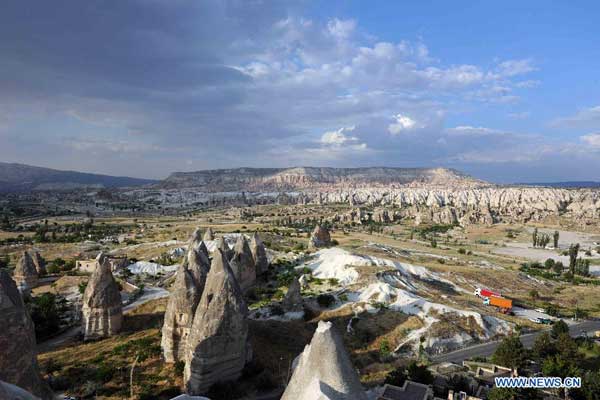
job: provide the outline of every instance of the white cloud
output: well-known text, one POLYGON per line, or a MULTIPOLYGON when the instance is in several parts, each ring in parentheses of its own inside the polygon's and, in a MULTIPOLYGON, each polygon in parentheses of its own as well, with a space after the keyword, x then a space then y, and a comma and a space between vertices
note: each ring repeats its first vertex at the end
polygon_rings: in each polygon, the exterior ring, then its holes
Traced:
POLYGON ((411 131, 422 126, 417 123, 417 121, 406 115, 401 114, 397 114, 392 118, 396 121, 388 125, 388 132, 393 135, 397 135, 407 131, 411 131))
POLYGON ((512 77, 529 73, 537 70, 537 68, 533 65, 533 61, 530 59, 521 59, 517 60, 510 60, 504 61, 498 64, 496 71, 497 74, 502 77, 512 77))
POLYGON ((509 112, 508 117, 512 119, 521 120, 529 118, 531 115, 531 113, 527 111, 522 111, 524 112, 516 112, 510 113, 509 112))
POLYGON ((350 127, 344 127, 337 129, 339 130, 325 132, 322 136, 320 140, 322 144, 329 145, 343 145, 349 142, 354 142, 358 141, 358 138, 346 135, 346 133, 354 131, 355 125, 350 127))
POLYGON ((339 39, 345 39, 349 37, 354 31, 356 27, 356 21, 351 19, 347 20, 342 20, 335 18, 328 22, 327 27, 329 33, 339 39))
POLYGON ((574 115, 567 117, 559 118, 551 122, 551 126, 574 128, 590 128, 594 129, 600 127, 600 106, 595 106, 580 110, 574 115))
POLYGON ((463 126, 458 126, 451 128, 446 129, 450 137, 451 136, 487 136, 492 134, 499 133, 499 131, 492 129, 484 127, 477 127, 465 125, 463 126))
POLYGON ((589 134, 581 136, 580 139, 588 145, 594 148, 595 149, 600 149, 600 133, 592 133, 594 134, 589 134))

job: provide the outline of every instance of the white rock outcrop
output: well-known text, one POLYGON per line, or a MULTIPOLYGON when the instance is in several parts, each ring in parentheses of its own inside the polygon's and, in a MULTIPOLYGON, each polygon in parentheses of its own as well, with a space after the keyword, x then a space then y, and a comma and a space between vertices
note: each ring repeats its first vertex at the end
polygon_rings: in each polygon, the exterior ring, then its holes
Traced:
POLYGON ((356 371, 345 348, 341 337, 335 330, 330 322, 320 321, 311 342, 298 357, 294 362, 294 368, 292 376, 281 399, 282 400, 366 400, 367 398, 356 371))

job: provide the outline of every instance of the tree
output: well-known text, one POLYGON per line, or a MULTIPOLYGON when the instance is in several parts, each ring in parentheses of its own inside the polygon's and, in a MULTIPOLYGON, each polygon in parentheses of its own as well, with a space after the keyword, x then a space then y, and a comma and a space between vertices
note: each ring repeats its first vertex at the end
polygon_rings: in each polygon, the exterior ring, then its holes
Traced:
POLYGON ((542 371, 545 376, 549 376, 558 377, 564 378, 570 376, 580 376, 580 372, 570 361, 565 359, 559 354, 553 356, 548 358, 543 362, 542 367, 542 371))
POLYGON ((559 241, 559 237, 560 235, 558 231, 556 229, 553 234, 553 246, 554 248, 558 248, 559 241))
POLYGON ((579 258, 576 260, 575 273, 582 276, 589 276, 589 272, 590 260, 588 259, 583 259, 579 258))
POLYGON ((552 268, 555 273, 560 275, 563 271, 564 270, 564 266, 562 262, 560 261, 558 261, 553 264, 552 268))
POLYGON ((538 242, 538 231, 537 227, 533 229, 532 238, 533 247, 536 247, 538 242))
POLYGON ((424 384, 429 384, 433 383, 433 377, 432 373, 428 370, 427 366, 418 364, 414 361, 411 361, 407 367, 406 371, 408 378, 412 381, 424 384))
POLYGON ((396 386, 402 387, 407 378, 406 373, 404 368, 396 368, 387 374, 384 383, 396 386))
POLYGON ((563 359, 574 363, 577 359, 577 355, 578 347, 576 342, 571 337, 568 333, 562 333, 557 336, 556 342, 556 349, 562 358, 563 359))
POLYGON ((571 244, 568 251, 569 259, 569 271, 573 277, 575 275, 575 271, 576 263, 580 245, 578 243, 576 244, 571 244))
POLYGON ((552 338, 556 339, 562 334, 568 334, 569 332, 569 328, 567 324, 562 320, 557 320, 553 325, 551 330, 551 334, 552 338))
POLYGON ((542 332, 536 339, 532 347, 532 354, 539 360, 537 361, 542 361, 547 358, 557 353, 557 350, 552 338, 548 332, 542 332))
POLYGON ((555 265, 555 260, 551 258, 548 258, 544 263, 545 268, 548 269, 553 269, 555 265))
POLYGON ((35 333, 38 340, 43 339, 53 334, 59 330, 60 326, 60 313, 58 305, 57 296, 51 293, 44 293, 30 299, 27 304, 32 320, 35 326, 35 333))
POLYGON ((493 387, 489 392, 487 396, 487 400, 534 400, 538 399, 537 391, 534 389, 524 388, 526 389, 510 388, 503 388, 493 387))
POLYGON ((539 300, 539 292, 535 289, 531 289, 529 292, 529 296, 535 304, 535 302, 538 298, 539 300))
POLYGON ((496 364, 515 369, 521 368, 525 365, 527 353, 518 335, 510 335, 503 339, 492 356, 492 361, 496 364))

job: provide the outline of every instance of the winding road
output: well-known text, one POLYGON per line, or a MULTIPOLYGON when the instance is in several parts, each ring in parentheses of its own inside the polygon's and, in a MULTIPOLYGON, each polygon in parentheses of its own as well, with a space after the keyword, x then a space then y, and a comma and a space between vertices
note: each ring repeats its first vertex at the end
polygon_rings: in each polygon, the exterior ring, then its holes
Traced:
MULTIPOLYGON (((492 355, 500 343, 500 339, 499 341, 488 342, 471 346, 466 348, 447 353, 441 354, 431 357, 431 361, 437 363, 449 362, 460 363, 465 360, 475 357, 487 357, 492 355)), ((600 320, 590 320, 573 324, 569 326, 570 335, 575 337, 585 333, 593 332, 600 329, 600 320)), ((530 348, 541 333, 550 331, 546 329, 532 333, 524 334, 520 336, 521 341, 525 347, 530 348)))

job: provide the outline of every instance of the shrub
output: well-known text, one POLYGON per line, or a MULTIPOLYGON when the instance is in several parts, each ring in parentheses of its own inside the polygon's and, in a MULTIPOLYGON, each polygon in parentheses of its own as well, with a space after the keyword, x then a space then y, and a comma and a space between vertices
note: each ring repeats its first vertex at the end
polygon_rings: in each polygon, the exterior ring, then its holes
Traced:
POLYGON ((459 254, 466 254, 466 250, 463 248, 459 248, 458 251, 459 254))
POLYGON ((329 294, 321 294, 317 296, 317 301, 320 306, 326 308, 330 307, 331 305, 335 303, 335 298, 333 295, 329 294))

